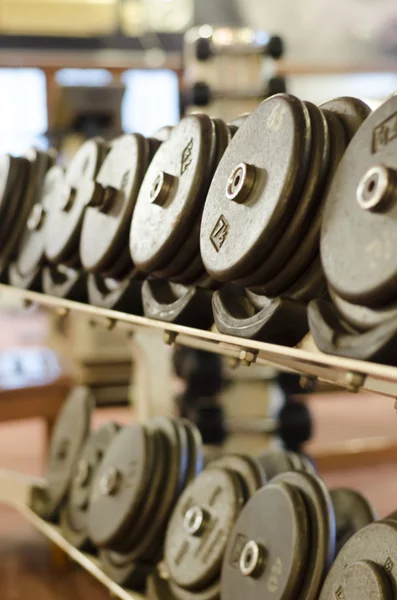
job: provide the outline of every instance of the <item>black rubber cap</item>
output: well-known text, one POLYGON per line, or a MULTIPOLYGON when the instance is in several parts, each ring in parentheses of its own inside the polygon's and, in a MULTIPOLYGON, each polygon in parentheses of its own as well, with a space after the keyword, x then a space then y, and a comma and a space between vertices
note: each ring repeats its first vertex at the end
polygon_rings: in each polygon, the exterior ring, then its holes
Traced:
POLYGON ((196 106, 207 106, 211 101, 212 97, 210 87, 204 82, 196 82, 192 88, 192 104, 196 106))
POLYGON ((270 39, 268 44, 266 48, 266 54, 276 59, 279 59, 284 53, 284 43, 281 37, 279 36, 272 36, 270 39))
POLYGON ((198 61, 205 61, 209 59, 212 55, 211 42, 211 38, 198 38, 196 42, 196 57, 198 61))
POLYGON ((284 77, 276 76, 269 79, 268 82, 267 87, 268 85, 267 93, 268 97, 276 94, 285 93, 287 92, 286 83, 286 81, 284 77))

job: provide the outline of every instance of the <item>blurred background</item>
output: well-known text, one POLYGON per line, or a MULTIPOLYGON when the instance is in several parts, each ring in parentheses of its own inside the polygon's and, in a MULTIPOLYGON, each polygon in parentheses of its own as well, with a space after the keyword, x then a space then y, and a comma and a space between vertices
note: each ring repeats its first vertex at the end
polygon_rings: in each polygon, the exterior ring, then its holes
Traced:
MULTIPOLYGON (((22 155, 31 145, 44 149, 55 145, 66 163, 85 139, 98 135, 109 139, 128 131, 149 135, 164 126, 175 125, 185 113, 199 110, 229 120, 254 109, 259 102, 271 94, 286 91, 318 104, 337 96, 358 96, 374 108, 397 89, 397 3, 392 0, 277 0, 5 0, 0 0, 0 154, 22 155)), ((23 312, 0 297, 0 467, 35 474, 42 474, 47 441, 57 412, 72 386, 80 382, 92 387, 98 400, 97 422, 113 419, 124 422, 162 412, 186 415, 198 424, 210 452, 238 449, 255 454, 268 447, 282 447, 309 453, 327 483, 357 487, 369 497, 381 516, 396 508, 397 486, 394 476, 397 453, 397 421, 390 399, 368 394, 353 394, 253 365, 248 369, 203 352, 170 347, 135 336, 133 340, 122 331, 109 331, 106 325, 70 315, 47 313, 33 308, 23 312)), ((16 515, 0 507, 0 595, 3 600, 32 597, 31 585, 37 586, 37 598, 56 597, 55 587, 61 585, 65 599, 71 597, 70 583, 49 571, 48 562, 24 550, 38 543, 37 535, 16 515)), ((74 584, 100 598, 106 593, 83 573, 78 573, 74 584)), ((49 550, 42 546, 43 557, 49 550)))

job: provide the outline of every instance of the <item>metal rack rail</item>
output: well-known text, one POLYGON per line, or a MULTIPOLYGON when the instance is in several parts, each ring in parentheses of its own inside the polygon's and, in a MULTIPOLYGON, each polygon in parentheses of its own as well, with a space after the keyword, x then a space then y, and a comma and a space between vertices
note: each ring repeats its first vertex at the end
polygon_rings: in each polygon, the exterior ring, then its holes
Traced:
POLYGON ((67 554, 71 560, 77 563, 87 571, 103 585, 109 590, 110 595, 121 600, 144 600, 144 595, 127 590, 118 585, 101 570, 99 562, 94 556, 81 552, 69 543, 63 536, 59 528, 55 525, 50 524, 39 517, 29 508, 30 491, 33 485, 37 484, 38 480, 27 475, 17 474, 13 472, 0 470, 0 504, 4 504, 16 510, 32 525, 42 534, 67 554))
POLYGON ((54 297, 35 292, 27 291, 0 284, 0 298, 22 307, 35 305, 55 311, 60 315, 65 315, 71 311, 77 311, 85 315, 92 321, 102 322, 110 329, 116 327, 124 327, 128 334, 140 333, 155 334, 162 334, 165 343, 170 344, 176 342, 181 345, 198 348, 227 356, 248 366, 253 363, 291 371, 356 392, 360 389, 392 397, 397 397, 397 368, 358 360, 326 355, 318 351, 309 333, 295 349, 221 334, 214 331, 206 331, 163 322, 54 297))

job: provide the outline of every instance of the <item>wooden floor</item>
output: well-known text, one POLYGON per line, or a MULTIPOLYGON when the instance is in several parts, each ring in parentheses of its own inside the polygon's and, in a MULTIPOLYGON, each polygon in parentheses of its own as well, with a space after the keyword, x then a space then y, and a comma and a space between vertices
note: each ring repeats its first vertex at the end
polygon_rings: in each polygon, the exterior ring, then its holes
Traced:
MULTIPOLYGON (((51 560, 49 543, 44 539, 14 511, 0 506, 0 600, 97 600, 108 599, 108 593, 87 574, 71 563, 61 568, 55 568, 51 560)), ((317 433, 311 447, 343 439, 349 436, 354 438, 371 434, 397 437, 397 417, 391 400, 345 395, 339 397, 331 396, 311 401, 317 433), (341 410, 335 411, 335 402, 341 402, 341 410)), ((0 426, 0 468, 8 468, 31 474, 41 474, 43 461, 44 446, 43 426, 38 420, 0 426)), ((329 486, 343 485, 353 487, 363 492, 371 500, 381 517, 397 508, 397 470, 394 463, 380 466, 350 471, 336 471, 322 474, 329 486)), ((96 417, 98 423, 114 419, 127 424, 131 418, 131 413, 125 409, 114 412, 104 411, 96 417)))

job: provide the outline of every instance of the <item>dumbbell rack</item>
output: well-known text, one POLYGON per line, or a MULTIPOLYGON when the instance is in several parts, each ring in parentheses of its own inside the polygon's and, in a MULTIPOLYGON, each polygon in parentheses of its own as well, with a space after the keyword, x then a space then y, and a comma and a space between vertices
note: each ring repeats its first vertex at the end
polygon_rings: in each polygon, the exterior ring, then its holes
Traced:
MULTIPOLYGON (((220 354, 246 366, 255 363, 290 371, 356 392, 362 390, 374 392, 391 397, 397 397, 397 368, 352 359, 348 359, 322 354, 316 348, 309 333, 296 348, 291 348, 220 334, 214 331, 206 331, 152 320, 147 318, 100 308, 43 294, 15 288, 0 283, 0 297, 15 305, 27 308, 33 305, 54 311, 62 317, 72 311, 86 315, 89 320, 101 322, 110 329, 123 326, 128 334, 144 333, 148 335, 152 333, 162 334, 165 343, 170 344, 177 343, 184 346, 197 348, 220 354)), ((94 558, 75 549, 62 535, 59 528, 43 520, 29 509, 30 490, 37 480, 27 476, 0 470, 0 503, 6 504, 15 509, 43 534, 64 551, 70 558, 85 569, 109 590, 110 594, 122 600, 140 600, 144 597, 140 594, 123 589, 104 574, 94 558)))

